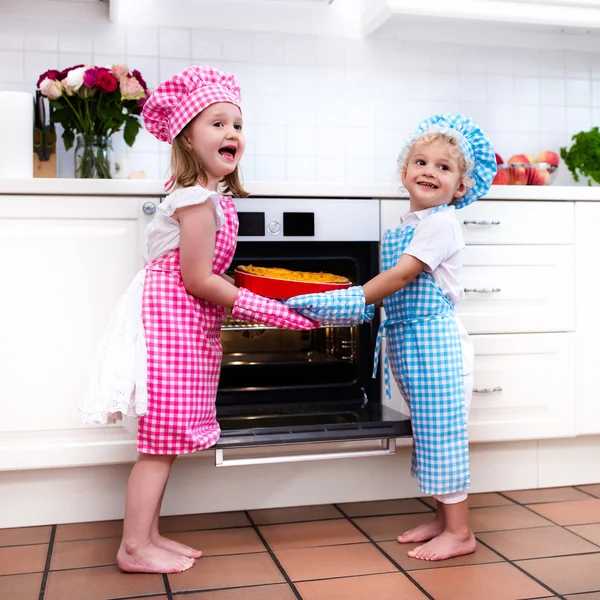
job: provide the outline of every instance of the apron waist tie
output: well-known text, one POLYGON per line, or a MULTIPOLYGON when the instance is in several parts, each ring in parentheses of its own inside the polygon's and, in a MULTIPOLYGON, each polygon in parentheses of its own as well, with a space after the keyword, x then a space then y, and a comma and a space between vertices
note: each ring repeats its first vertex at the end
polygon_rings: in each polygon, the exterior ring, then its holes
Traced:
MULTIPOLYGON (((419 322, 425 322, 439 319, 448 315, 443 314, 434 314, 410 319, 392 318, 386 318, 379 326, 376 342, 374 361, 374 366, 372 376, 374 379, 376 377, 381 349, 382 338, 386 337, 386 333, 389 328, 398 325, 408 325, 419 322)), ((384 378, 386 397, 389 401, 391 398, 390 369, 387 347, 384 356, 384 378)))

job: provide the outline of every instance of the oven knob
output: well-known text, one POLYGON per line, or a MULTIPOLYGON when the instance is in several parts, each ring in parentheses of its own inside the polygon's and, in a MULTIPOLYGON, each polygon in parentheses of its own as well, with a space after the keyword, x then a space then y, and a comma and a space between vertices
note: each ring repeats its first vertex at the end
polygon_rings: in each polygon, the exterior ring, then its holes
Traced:
POLYGON ((281 229, 281 224, 275 221, 271 221, 268 225, 268 231, 272 234, 276 235, 276 234, 280 233, 281 229))
POLYGON ((145 202, 142 208, 145 215, 153 215, 156 210, 155 204, 151 202, 145 202))

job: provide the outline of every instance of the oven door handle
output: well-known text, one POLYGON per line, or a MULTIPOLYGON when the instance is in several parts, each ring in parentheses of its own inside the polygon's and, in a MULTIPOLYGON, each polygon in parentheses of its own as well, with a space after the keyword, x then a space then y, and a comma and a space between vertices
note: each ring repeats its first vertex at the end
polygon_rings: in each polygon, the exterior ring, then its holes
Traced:
POLYGON ((224 455, 224 449, 215 449, 215 467, 258 465, 292 462, 301 462, 308 461, 381 456, 392 455, 396 453, 396 438, 385 438, 381 440, 381 448, 365 450, 342 451, 317 453, 293 454, 285 454, 270 456, 262 456, 226 459, 224 455))

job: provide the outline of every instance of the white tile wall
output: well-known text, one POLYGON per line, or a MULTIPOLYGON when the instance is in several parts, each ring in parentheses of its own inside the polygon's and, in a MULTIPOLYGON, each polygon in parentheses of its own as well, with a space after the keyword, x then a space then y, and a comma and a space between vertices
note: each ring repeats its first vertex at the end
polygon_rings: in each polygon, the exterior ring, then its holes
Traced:
MULTIPOLYGON (((473 116, 484 127, 505 159, 520 152, 535 156, 542 150, 568 145, 572 134, 600 123, 600 52, 546 51, 451 44, 419 44, 401 40, 354 39, 208 29, 133 26, 24 19, 3 19, 0 23, 0 90, 32 90, 40 73, 49 68, 61 68, 78 63, 106 64, 120 61, 140 70, 150 86, 191 64, 210 64, 236 73, 242 85, 247 141, 243 170, 246 179, 350 182, 395 181, 395 158, 403 139, 421 120, 436 111, 463 111, 473 116)), ((149 178, 163 178, 169 166, 168 147, 142 132, 131 150, 116 136, 113 144, 116 152, 128 151, 131 168, 145 170, 149 178)), ((60 175, 72 175, 71 155, 60 154, 60 175)), ((570 173, 562 167, 556 183, 572 183, 570 173)))

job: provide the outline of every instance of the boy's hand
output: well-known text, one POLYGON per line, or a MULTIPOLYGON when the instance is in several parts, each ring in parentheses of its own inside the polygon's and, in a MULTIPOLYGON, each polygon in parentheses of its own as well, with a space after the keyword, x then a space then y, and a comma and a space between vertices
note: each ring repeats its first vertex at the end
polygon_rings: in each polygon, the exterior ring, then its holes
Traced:
POLYGON ((366 307, 364 294, 361 286, 354 286, 348 289, 297 296, 289 299, 286 304, 308 318, 313 319, 323 324, 349 326, 361 324, 372 319, 374 314, 374 306, 366 307))

